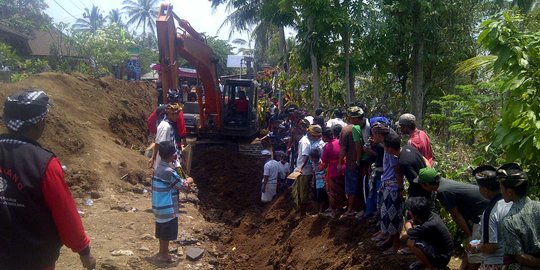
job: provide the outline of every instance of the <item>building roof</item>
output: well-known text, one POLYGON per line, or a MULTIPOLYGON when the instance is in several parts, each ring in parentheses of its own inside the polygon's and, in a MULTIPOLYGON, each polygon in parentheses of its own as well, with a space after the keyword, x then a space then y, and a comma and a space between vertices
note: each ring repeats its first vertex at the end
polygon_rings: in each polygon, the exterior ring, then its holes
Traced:
POLYGON ((77 56, 74 49, 63 41, 65 39, 65 35, 55 28, 48 30, 35 30, 32 36, 27 36, 16 31, 4 25, 0 24, 0 41, 9 45, 14 49, 22 56, 47 56, 51 55, 51 46, 61 43, 60 52, 65 56, 77 56))

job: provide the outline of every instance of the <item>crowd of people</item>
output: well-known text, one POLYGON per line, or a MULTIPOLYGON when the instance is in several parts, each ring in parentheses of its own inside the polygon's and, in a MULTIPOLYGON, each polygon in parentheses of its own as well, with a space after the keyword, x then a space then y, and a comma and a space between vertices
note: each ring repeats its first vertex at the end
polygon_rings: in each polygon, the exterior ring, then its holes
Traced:
POLYGON ((464 244, 465 254, 462 258, 461 269, 540 269, 540 203, 527 197, 528 177, 518 164, 508 163, 496 168, 489 165, 482 165, 471 171, 476 184, 461 182, 443 178, 437 168, 430 140, 426 132, 418 128, 415 116, 408 113, 401 115, 396 123, 383 116, 367 117, 364 104, 352 104, 344 111, 339 109, 334 112, 334 117, 326 121, 319 109, 312 117, 293 104, 280 113, 276 112, 269 119, 269 134, 262 139, 270 142, 271 150, 263 150, 266 161, 264 167, 261 197, 262 203, 270 202, 279 193, 289 189, 296 207, 297 218, 304 216, 311 205, 312 217, 336 219, 356 218, 367 222, 374 233, 372 239, 383 255, 400 254, 412 254, 417 258, 409 269, 446 269, 457 244, 445 222, 437 212, 436 203, 442 206, 465 239, 464 244))
MULTIPOLYGON (((436 168, 430 140, 425 132, 417 128, 413 114, 402 114, 395 126, 385 116, 367 117, 365 106, 352 104, 344 113, 338 110, 333 118, 326 121, 319 110, 311 117, 295 106, 290 106, 281 113, 272 116, 270 123, 271 131, 265 138, 271 142, 273 148, 262 152, 266 158, 261 189, 261 201, 271 202, 278 193, 290 190, 300 219, 306 214, 313 202, 314 217, 337 219, 359 219, 368 222, 374 231, 372 239, 381 250, 381 255, 400 254, 413 254, 417 259, 409 269, 445 269, 455 249, 455 242, 445 222, 435 211, 434 203, 438 201, 466 239, 461 269, 540 269, 540 203, 528 198, 529 180, 527 175, 517 163, 507 163, 497 168, 484 164, 471 171, 477 185, 443 178, 436 168), (406 143, 402 143, 402 137, 407 137, 406 143)), ((0 135, 0 269, 54 269, 61 246, 65 245, 78 253, 85 269, 95 269, 96 263, 90 249, 90 241, 85 232, 74 201, 64 180, 64 173, 59 160, 37 142, 43 133, 49 108, 49 98, 42 90, 27 90, 7 97, 4 104, 3 119, 9 133, 0 135)), ((193 180, 185 175, 180 165, 183 136, 177 129, 182 107, 176 102, 168 102, 156 116, 156 137, 149 166, 153 167, 152 188, 152 207, 155 218, 155 234, 160 246, 155 259, 161 262, 173 262, 176 258, 169 253, 169 241, 176 239, 178 234, 178 191, 189 189, 193 180)))

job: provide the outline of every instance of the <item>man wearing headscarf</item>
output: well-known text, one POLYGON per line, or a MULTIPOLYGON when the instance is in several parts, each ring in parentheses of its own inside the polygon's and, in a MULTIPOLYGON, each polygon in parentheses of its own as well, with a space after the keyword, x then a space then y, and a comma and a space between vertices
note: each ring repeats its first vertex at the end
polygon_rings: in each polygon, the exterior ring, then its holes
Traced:
POLYGON ((54 269, 55 263, 59 256, 61 246, 64 244, 75 252, 79 253, 81 262, 86 269, 94 269, 96 262, 90 251, 89 239, 85 232, 73 198, 64 180, 64 173, 57 157, 51 152, 43 148, 37 141, 42 136, 45 126, 45 119, 49 110, 48 96, 42 91, 35 91, 27 90, 8 97, 5 102, 3 119, 9 133, 0 136, 0 269, 54 269))
POLYGON ((502 222, 502 236, 504 243, 504 254, 512 263, 508 269, 520 269, 525 270, 540 269, 540 202, 531 200, 527 195, 529 184, 527 175, 516 163, 511 163, 501 166, 497 171, 497 176, 500 183, 501 193, 505 202, 514 202, 507 215, 502 222))

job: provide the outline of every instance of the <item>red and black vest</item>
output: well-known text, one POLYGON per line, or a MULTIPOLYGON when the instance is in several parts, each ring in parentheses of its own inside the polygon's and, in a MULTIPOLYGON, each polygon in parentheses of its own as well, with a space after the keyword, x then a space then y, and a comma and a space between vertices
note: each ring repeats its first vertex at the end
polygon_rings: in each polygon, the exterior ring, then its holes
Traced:
POLYGON ((42 192, 42 180, 50 159, 55 155, 44 149, 35 141, 12 135, 0 135, 0 269, 41 269, 53 265, 58 258, 62 244, 51 213, 46 204, 42 192))

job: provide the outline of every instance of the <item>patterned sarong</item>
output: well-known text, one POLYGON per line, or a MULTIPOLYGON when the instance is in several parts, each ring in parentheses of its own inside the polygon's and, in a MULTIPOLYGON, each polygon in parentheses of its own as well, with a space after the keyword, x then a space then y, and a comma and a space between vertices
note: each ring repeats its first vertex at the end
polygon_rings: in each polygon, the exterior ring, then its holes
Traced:
POLYGON ((390 190, 385 188, 383 191, 383 203, 380 211, 381 217, 381 230, 385 233, 392 235, 398 234, 400 232, 403 220, 402 216, 403 208, 403 204, 399 195, 399 191, 395 190, 390 190))

